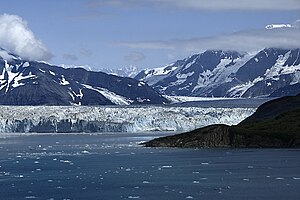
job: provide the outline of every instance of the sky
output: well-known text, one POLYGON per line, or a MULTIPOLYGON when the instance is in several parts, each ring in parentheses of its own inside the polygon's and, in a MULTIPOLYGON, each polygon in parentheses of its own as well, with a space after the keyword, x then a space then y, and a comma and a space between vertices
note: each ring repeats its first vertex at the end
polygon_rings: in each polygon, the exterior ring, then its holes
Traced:
POLYGON ((246 52, 254 52, 267 47, 295 48, 300 47, 300 0, 166 0, 21 0, 1 0, 0 13, 0 46, 22 57, 34 60, 43 60, 57 65, 64 64, 68 66, 89 66, 93 69, 106 68, 118 69, 127 66, 136 66, 140 68, 148 68, 159 67, 194 54, 210 49, 234 50, 246 52), (278 25, 282 24, 288 27, 266 29, 266 26, 271 24, 278 25))

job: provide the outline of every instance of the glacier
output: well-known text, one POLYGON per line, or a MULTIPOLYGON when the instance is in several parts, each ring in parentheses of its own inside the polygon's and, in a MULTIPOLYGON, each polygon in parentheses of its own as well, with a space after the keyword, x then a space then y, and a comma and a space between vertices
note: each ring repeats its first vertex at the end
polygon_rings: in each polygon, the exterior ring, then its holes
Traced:
POLYGON ((255 112, 256 108, 221 107, 223 108, 206 107, 162 106, 73 106, 0 106, 0 133, 84 133, 119 132, 132 132, 163 131, 187 131, 213 124, 224 124, 233 125, 238 123, 255 112))

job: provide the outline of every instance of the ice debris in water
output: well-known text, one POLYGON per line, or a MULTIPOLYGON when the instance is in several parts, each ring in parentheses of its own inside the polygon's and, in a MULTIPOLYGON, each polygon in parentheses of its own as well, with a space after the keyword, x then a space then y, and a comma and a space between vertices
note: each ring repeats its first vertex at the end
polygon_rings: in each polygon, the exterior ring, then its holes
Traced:
POLYGON ((140 196, 128 196, 128 199, 140 199, 140 196))

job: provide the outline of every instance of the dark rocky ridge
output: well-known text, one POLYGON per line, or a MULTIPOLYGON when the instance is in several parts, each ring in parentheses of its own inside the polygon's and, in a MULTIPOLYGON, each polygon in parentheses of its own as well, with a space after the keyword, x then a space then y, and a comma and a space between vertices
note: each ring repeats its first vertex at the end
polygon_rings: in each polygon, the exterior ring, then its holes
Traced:
POLYGON ((300 147, 300 95, 293 97, 285 97, 268 102, 260 106, 254 114, 236 126, 218 125, 214 125, 202 128, 186 133, 154 139, 143 144, 147 147, 169 147, 192 148, 243 148, 258 147, 275 148, 300 147))

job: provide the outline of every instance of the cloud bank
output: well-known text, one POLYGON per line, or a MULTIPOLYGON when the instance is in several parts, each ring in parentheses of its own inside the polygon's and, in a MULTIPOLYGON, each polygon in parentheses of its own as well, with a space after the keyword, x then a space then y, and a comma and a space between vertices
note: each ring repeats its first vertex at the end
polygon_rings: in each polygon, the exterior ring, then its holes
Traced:
POLYGON ((125 0, 127 1, 121 0, 92 0, 88 2, 88 5, 92 7, 99 6, 99 7, 106 6, 131 7, 147 7, 151 6, 162 7, 174 7, 182 9, 207 10, 300 10, 300 0, 283 0, 285 1, 279 0, 125 0))
POLYGON ((48 51, 44 45, 40 40, 36 39, 33 33, 29 28, 26 22, 20 17, 16 15, 2 14, 0 17, 0 47, 1 47, 23 58, 34 60, 41 60, 48 61, 53 55, 48 51))
POLYGON ((214 37, 210 37, 194 38, 182 40, 178 39, 161 41, 139 41, 135 42, 129 41, 116 43, 117 45, 122 46, 128 47, 134 49, 161 49, 177 51, 193 53, 196 53, 211 49, 235 50, 248 52, 255 51, 265 48, 273 47, 282 48, 300 48, 300 34, 299 21, 297 20, 292 27, 285 27, 270 29, 253 30, 237 32, 230 34, 226 35, 222 35, 214 37))

